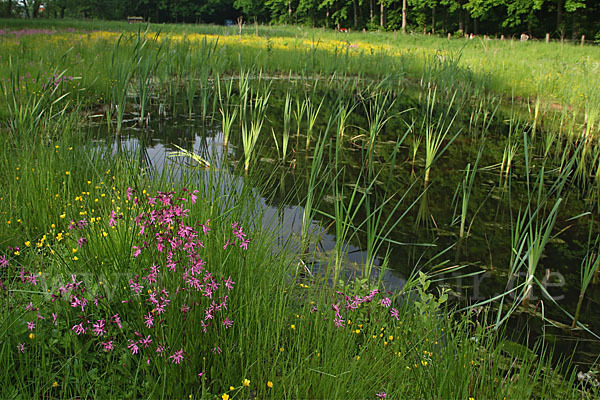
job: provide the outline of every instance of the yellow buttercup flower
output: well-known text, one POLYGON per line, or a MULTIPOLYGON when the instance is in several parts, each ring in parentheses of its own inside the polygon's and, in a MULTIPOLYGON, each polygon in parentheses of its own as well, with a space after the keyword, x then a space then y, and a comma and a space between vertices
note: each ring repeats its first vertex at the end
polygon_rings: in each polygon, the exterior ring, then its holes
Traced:
POLYGON ((246 379, 244 379, 242 383, 244 385, 242 386, 249 387, 250 385, 250 380, 246 379))
POLYGON ((267 387, 270 388, 272 388, 273 387, 273 383, 270 381, 267 382, 267 387))

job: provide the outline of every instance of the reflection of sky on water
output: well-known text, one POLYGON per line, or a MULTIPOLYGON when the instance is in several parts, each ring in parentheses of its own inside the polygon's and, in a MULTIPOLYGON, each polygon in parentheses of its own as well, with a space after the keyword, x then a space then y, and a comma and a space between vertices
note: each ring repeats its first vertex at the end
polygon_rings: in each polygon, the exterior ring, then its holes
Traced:
MULTIPOLYGON (((173 157, 171 153, 179 151, 176 147, 165 144, 164 137, 149 137, 141 138, 142 134, 134 132, 128 134, 126 130, 120 137, 113 137, 109 140, 112 153, 117 155, 121 150, 134 154, 141 159, 150 171, 155 171, 159 175, 164 171, 169 171, 169 176, 175 179, 181 178, 181 169, 190 164, 188 157, 173 157)), ((232 188, 246 184, 243 177, 230 172, 228 162, 232 157, 236 149, 231 143, 227 148, 227 157, 225 157, 222 133, 214 129, 208 134, 190 136, 188 131, 185 140, 187 150, 192 151, 210 163, 211 167, 219 171, 219 182, 221 186, 212 190, 219 190, 218 195, 227 196, 232 188)), ((259 196, 259 204, 262 209, 263 223, 273 227, 277 227, 280 243, 291 241, 293 248, 298 249, 298 239, 300 235, 304 208, 298 205, 281 205, 277 207, 268 204, 266 199, 254 188, 253 193, 259 196)), ((317 249, 311 248, 311 253, 321 254, 310 265, 313 273, 325 268, 326 258, 335 245, 335 235, 326 232, 317 222, 313 221, 310 228, 319 238, 317 249)), ((387 290, 395 290, 405 286, 406 280, 398 271, 386 270, 382 279, 387 290)), ((366 258, 366 253, 359 248, 350 244, 347 247, 347 262, 351 265, 359 266, 363 264, 366 258)), ((205 169, 197 168, 197 173, 204 175, 204 182, 208 182, 208 176, 210 172, 205 169)), ((346 272, 346 278, 360 273, 356 268, 349 268, 346 272)), ((380 265, 381 260, 377 258, 375 265, 380 265)), ((97 143, 107 143, 103 140, 97 143)))

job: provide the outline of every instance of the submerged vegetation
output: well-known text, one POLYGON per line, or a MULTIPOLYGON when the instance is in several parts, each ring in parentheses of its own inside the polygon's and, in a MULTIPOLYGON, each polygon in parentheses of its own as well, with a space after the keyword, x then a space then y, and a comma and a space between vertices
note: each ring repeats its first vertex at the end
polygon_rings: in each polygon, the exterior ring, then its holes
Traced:
MULTIPOLYGON (((599 67, 600 53, 567 46, 508 42, 456 42, 426 37, 398 37, 392 34, 334 36, 320 31, 295 32, 295 28, 257 28, 250 33, 213 27, 150 26, 133 32, 92 31, 92 25, 77 24, 78 30, 6 31, 0 36, 0 125, 0 266, 2 397, 76 397, 263 398, 597 398, 596 359, 585 354, 596 349, 600 321, 586 313, 597 299, 600 192, 599 89, 587 80, 599 67), (148 151, 166 126, 177 128, 176 137, 166 139, 158 161, 148 151), (562 337, 586 339, 572 355, 552 346, 562 337), (466 288, 452 283, 456 280, 473 280, 466 288), (570 286, 556 285, 556 273, 570 286), (574 291, 577 297, 556 300, 574 291), (480 285, 485 276, 494 284, 480 285)), ((112 29, 131 29, 114 23, 112 29)))

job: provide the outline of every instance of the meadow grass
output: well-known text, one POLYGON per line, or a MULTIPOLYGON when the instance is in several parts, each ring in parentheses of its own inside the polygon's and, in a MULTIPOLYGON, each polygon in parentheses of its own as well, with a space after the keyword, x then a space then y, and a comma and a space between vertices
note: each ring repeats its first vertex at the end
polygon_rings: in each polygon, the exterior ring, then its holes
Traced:
MULTIPOLYGON (((38 34, 3 35, 0 47, 6 50, 0 62, 1 89, 6 104, 1 110, 0 181, 5 182, 0 199, 0 296, 4 303, 1 324, 2 398, 28 397, 307 398, 595 398, 596 392, 579 384, 569 360, 551 363, 552 355, 541 341, 534 350, 514 342, 479 308, 456 314, 445 290, 433 291, 430 283, 448 268, 444 261, 427 273, 415 270, 402 289, 389 293, 382 281, 371 277, 377 251, 392 241, 387 237, 393 227, 425 197, 427 188, 412 196, 394 191, 400 145, 409 133, 429 137, 424 161, 410 187, 429 182, 435 159, 456 140, 443 141, 465 103, 480 90, 494 90, 500 96, 542 96, 559 93, 561 107, 587 107, 586 135, 595 135, 592 103, 576 102, 564 83, 564 91, 524 81, 497 84, 514 72, 497 64, 517 43, 450 44, 439 53, 440 39, 383 34, 342 36, 319 30, 261 27, 240 37, 222 27, 149 26, 162 34, 150 38, 141 31, 118 32, 131 28, 119 23, 31 22, 9 21, 12 28, 73 27, 82 32, 59 32, 45 36, 44 50, 40 49, 38 34), (120 134, 126 116, 137 116, 137 123, 163 106, 176 115, 179 92, 187 96, 187 117, 191 119, 193 99, 199 97, 202 114, 215 117, 217 104, 238 157, 229 168, 217 168, 212 160, 202 163, 208 169, 150 169, 136 158, 136 149, 117 152, 94 140, 87 127, 89 114, 104 113, 109 127, 120 134), (285 73, 293 73, 303 92, 294 97, 286 91, 283 115, 289 132, 294 101, 297 127, 294 159, 287 163, 283 142, 278 169, 304 168, 307 187, 299 247, 282 238, 276 222, 265 220, 259 183, 266 192, 274 171, 259 168, 258 149, 269 148, 270 136, 262 133, 272 99, 271 84, 285 73), (329 187, 333 188, 337 240, 332 260, 333 277, 301 268, 310 259, 307 250, 319 238, 310 232, 329 187), (383 130, 396 128, 391 117, 406 75, 424 87, 439 86, 425 91, 427 112, 403 127, 403 139, 383 143, 383 130), (369 253, 362 276, 344 280, 346 239, 361 241, 364 230, 369 253), (340 70, 342 75, 323 84, 343 94, 315 102, 320 75, 340 70), (342 146, 360 146, 364 162, 357 167, 346 162, 342 146), (496 70, 469 59, 476 46, 484 47, 496 70), (320 106, 333 100, 335 112, 319 125, 320 106), (199 75, 202 93, 197 97, 186 81, 199 75), (353 125, 353 118, 361 112, 370 123, 365 129, 353 125), (351 189, 345 188, 344 174, 357 177, 351 189), (460 51, 469 68, 461 66, 451 52, 460 51), (306 133, 306 143, 297 142, 306 133)), ((556 218, 555 207, 546 218, 541 210, 560 201, 544 191, 545 168, 535 169, 525 153, 526 175, 537 173, 539 182, 519 202, 528 204, 515 230, 514 250, 519 250, 512 267, 530 266, 526 287, 535 280, 535 269, 556 218)), ((555 184, 562 189, 580 151, 557 160, 565 165, 555 184)), ((461 233, 464 228, 473 176, 464 179, 461 233)), ((482 138, 489 127, 484 116, 498 105, 492 101, 480 110, 482 138)), ((539 122, 540 104, 532 114, 535 128, 539 122)), ((588 284, 592 266, 582 267, 588 284)), ((509 160, 505 175, 512 177, 509 160)))

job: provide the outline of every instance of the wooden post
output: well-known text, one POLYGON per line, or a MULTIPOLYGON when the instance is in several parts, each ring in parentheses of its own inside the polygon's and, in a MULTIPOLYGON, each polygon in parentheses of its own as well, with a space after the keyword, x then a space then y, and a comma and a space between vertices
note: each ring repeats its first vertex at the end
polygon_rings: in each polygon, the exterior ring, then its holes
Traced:
POLYGON ((585 35, 582 35, 581 40, 581 45, 583 48, 585 40, 585 35))
POLYGON ((550 39, 550 34, 548 33, 546 33, 546 43, 549 43, 550 39))
POLYGON ((501 40, 504 40, 505 38, 503 34, 501 36, 501 40))
POLYGON ((447 37, 449 41, 450 39, 451 41, 451 33, 448 33, 447 37))

